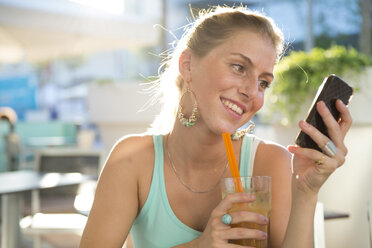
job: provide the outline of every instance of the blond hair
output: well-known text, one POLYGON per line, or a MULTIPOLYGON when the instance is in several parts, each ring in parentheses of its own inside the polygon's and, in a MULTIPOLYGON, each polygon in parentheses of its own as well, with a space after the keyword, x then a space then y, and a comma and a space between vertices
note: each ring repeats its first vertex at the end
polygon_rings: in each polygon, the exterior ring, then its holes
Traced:
POLYGON ((200 12, 197 20, 186 26, 186 31, 173 50, 166 59, 159 69, 160 73, 159 79, 153 82, 153 88, 157 90, 154 96, 161 99, 162 109, 160 113, 155 119, 151 126, 150 131, 153 133, 166 134, 172 129, 175 119, 181 91, 183 87, 184 82, 178 71, 178 61, 182 52, 189 48, 195 55, 201 57, 206 56, 211 50, 222 43, 237 32, 244 30, 256 32, 269 39, 275 48, 278 61, 282 55, 284 48, 283 36, 282 32, 277 26, 272 19, 257 11, 252 11, 247 8, 242 6, 236 7, 224 7, 216 6, 208 10, 204 10, 200 12))

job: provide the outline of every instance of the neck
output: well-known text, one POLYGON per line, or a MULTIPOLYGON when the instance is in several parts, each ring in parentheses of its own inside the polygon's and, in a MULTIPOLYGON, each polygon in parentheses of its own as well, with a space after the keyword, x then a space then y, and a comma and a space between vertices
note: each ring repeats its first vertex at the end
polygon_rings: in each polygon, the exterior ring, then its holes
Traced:
MULTIPOLYGON (((168 147, 175 163, 177 163, 177 167, 186 167, 195 170, 202 170, 217 169, 223 167, 227 162, 227 158, 222 136, 200 130, 196 126, 187 128, 177 123, 165 142, 169 142, 168 147)), ((233 142, 237 159, 240 153, 240 141, 233 142)))

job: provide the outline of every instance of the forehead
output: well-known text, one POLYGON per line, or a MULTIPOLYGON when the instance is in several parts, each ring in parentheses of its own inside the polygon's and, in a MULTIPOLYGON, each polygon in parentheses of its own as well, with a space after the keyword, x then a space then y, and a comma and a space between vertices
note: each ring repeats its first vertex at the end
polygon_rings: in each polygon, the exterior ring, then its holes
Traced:
POLYGON ((234 33, 227 39, 210 51, 207 56, 215 57, 218 56, 226 56, 239 53, 251 59, 254 64, 263 67, 267 70, 272 70, 275 64, 276 58, 276 51, 271 39, 263 35, 256 32, 250 31, 242 31, 234 33))

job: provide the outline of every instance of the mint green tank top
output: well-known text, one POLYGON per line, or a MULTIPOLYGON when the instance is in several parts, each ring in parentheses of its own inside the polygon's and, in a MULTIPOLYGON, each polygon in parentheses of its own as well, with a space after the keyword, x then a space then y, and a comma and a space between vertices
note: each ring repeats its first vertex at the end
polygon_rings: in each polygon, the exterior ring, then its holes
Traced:
MULTIPOLYGON (((164 179, 163 136, 159 135, 160 136, 153 136, 155 156, 153 175, 148 197, 143 207, 134 222, 130 231, 135 248, 166 248, 175 246, 189 242, 201 235, 201 232, 195 230, 182 223, 176 216, 170 206, 166 192, 164 179)), ((243 176, 249 176, 252 172, 251 164, 252 148, 253 141, 256 136, 250 135, 246 135, 243 139, 241 148, 240 173, 243 176)))

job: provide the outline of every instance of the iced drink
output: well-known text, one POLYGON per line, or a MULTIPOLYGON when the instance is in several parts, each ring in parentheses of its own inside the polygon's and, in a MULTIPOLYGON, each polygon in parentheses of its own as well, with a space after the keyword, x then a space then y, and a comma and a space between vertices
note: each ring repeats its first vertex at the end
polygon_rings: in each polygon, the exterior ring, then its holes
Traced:
MULTIPOLYGON (((261 214, 265 216, 270 220, 271 203, 271 192, 270 185, 271 177, 255 176, 253 177, 240 177, 244 191, 244 192, 254 194, 256 197, 256 201, 249 203, 244 203, 236 204, 228 211, 231 212, 246 210, 251 212, 255 212, 261 214)), ((261 225, 253 223, 244 222, 236 224, 230 226, 235 227, 242 227, 252 229, 257 229, 267 233, 268 237, 266 240, 255 240, 251 239, 237 240, 231 240, 228 242, 232 243, 246 246, 250 246, 258 248, 268 248, 269 231, 269 225, 261 225)), ((222 196, 224 197, 228 194, 236 192, 235 190, 233 178, 224 178, 221 183, 222 187, 222 196)), ((235 178, 236 180, 240 178, 235 178)))

